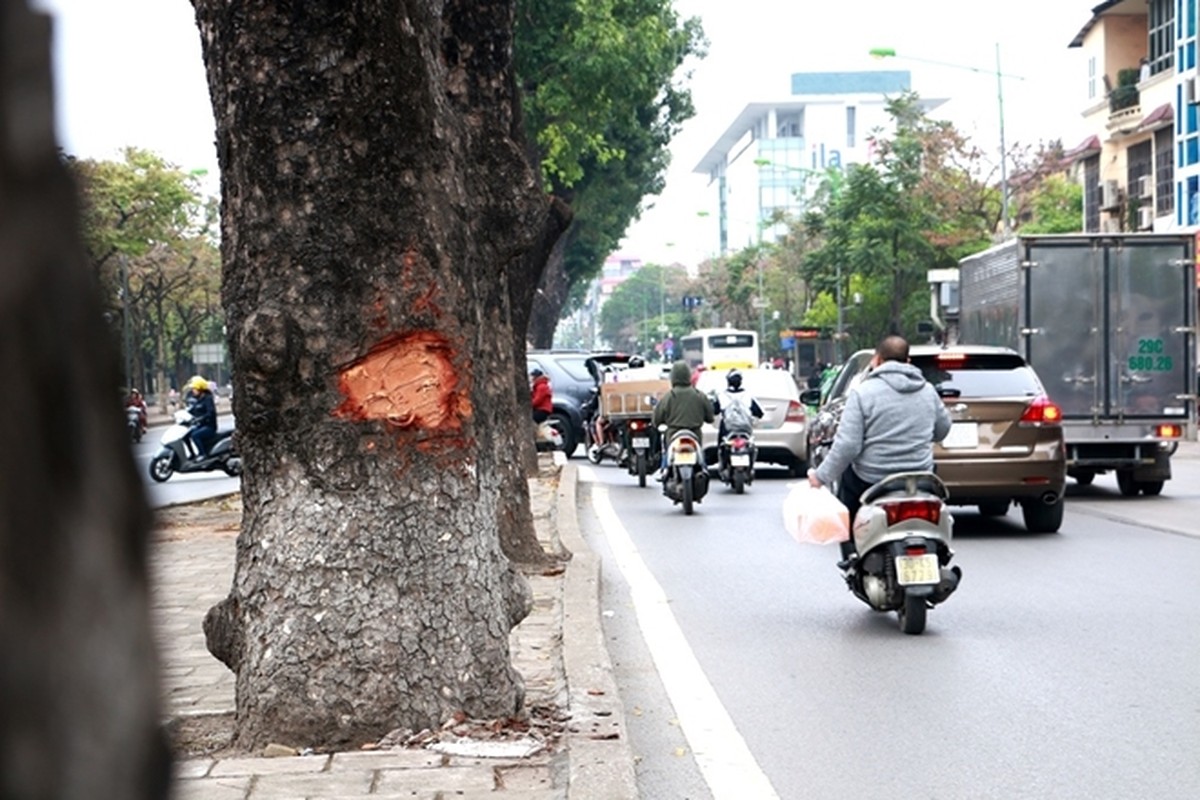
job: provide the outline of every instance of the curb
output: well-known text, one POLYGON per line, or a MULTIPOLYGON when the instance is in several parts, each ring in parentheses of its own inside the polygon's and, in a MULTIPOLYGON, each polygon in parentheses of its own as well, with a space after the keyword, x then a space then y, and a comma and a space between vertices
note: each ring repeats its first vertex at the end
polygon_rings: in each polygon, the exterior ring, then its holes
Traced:
POLYGON ((632 749, 628 740, 626 723, 600 621, 600 560, 589 548, 580 533, 577 516, 577 468, 568 462, 562 466, 556 500, 556 525, 562 545, 572 554, 566 570, 563 591, 563 661, 568 690, 568 704, 572 725, 569 737, 569 800, 638 798, 632 749))

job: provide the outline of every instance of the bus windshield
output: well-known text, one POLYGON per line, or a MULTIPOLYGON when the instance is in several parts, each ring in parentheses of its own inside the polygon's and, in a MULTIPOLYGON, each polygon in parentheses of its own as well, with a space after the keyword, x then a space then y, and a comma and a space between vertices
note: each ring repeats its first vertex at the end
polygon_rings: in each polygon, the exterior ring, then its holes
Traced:
POLYGON ((703 366, 708 369, 753 368, 759 364, 758 334, 753 331, 724 328, 699 329, 682 338, 681 343, 682 358, 692 367, 703 366))

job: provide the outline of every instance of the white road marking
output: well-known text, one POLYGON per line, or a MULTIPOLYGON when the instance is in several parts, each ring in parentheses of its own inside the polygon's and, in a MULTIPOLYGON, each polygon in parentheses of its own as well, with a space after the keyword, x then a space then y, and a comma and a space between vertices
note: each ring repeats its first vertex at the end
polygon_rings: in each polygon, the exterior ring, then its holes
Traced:
POLYGON ((617 564, 630 588, 639 626, 701 772, 715 800, 741 800, 748 797, 770 800, 779 798, 768 778, 762 771, 701 668, 670 609, 664 592, 638 554, 636 548, 612 507, 607 488, 595 482, 590 469, 581 466, 579 475, 593 483, 593 505, 617 564))

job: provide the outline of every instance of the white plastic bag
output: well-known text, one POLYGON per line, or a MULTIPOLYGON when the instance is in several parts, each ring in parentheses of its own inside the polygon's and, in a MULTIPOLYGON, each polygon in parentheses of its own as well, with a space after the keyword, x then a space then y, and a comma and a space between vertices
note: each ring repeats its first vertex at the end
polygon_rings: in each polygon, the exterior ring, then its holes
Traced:
POLYGON ((825 544, 848 541, 850 537, 849 517, 848 510, 827 487, 815 488, 806 481, 789 484, 790 490, 783 503, 782 510, 784 524, 791 536, 799 542, 806 544, 825 544))

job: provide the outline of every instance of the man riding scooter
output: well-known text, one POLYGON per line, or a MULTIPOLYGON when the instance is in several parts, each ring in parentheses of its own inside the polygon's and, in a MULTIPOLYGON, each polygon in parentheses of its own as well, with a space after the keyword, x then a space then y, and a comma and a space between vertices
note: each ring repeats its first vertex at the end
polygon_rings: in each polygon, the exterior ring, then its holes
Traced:
MULTIPOLYGON (((849 395, 829 453, 817 468, 808 470, 809 483, 815 487, 837 483, 837 497, 847 507, 852 526, 863 492, 892 473, 934 471, 933 443, 944 439, 951 427, 951 419, 940 396, 918 368, 908 363, 909 343, 900 335, 889 335, 879 343, 865 378, 849 395)), ((838 566, 845 569, 854 563, 855 547, 852 539, 841 544, 843 560, 838 566)))

